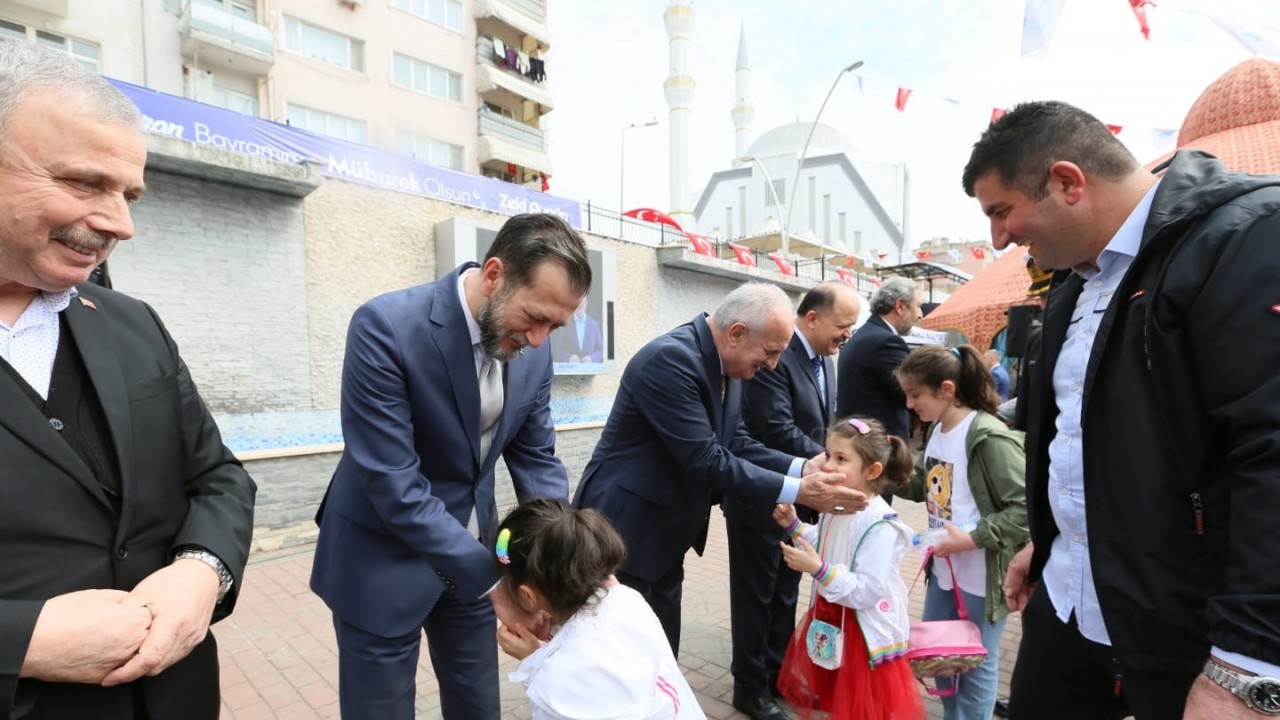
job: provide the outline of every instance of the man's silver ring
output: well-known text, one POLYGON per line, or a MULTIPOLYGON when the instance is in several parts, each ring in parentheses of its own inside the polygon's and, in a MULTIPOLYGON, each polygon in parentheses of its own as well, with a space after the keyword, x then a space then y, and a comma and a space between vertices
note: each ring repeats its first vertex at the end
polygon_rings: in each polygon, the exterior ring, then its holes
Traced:
POLYGON ((839 505, 835 505, 837 506, 834 506, 834 511, 838 513, 844 511, 844 507, 839 505))

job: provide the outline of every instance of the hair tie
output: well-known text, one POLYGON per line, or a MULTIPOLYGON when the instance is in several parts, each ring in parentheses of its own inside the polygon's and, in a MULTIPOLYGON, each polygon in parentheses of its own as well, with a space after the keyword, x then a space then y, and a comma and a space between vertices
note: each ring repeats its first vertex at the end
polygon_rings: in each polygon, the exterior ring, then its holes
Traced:
POLYGON ((847 423, 861 434, 864 435, 868 434, 871 430, 869 425, 865 422, 857 418, 850 418, 847 423))
POLYGON ((509 547, 511 532, 509 528, 503 528, 498 535, 495 547, 495 552, 500 563, 506 565, 510 565, 509 551, 509 547))
POLYGON ((950 350, 951 353, 958 358, 962 357, 961 356, 961 352, 958 347, 952 347, 950 350))

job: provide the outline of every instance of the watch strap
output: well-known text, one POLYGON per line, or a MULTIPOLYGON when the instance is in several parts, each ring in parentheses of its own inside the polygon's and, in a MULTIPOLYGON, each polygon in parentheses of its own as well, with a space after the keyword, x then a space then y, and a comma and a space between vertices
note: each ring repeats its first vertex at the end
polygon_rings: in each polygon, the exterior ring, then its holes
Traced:
POLYGON ((1224 665, 1211 657, 1204 665, 1203 672, 1206 677, 1238 697, 1251 709, 1265 715, 1280 715, 1280 706, 1262 706, 1255 700, 1254 691, 1261 684, 1267 683, 1280 689, 1280 680, 1249 674, 1224 665))
POLYGON ((207 565, 217 573, 219 580, 219 587, 215 603, 221 603, 234 583, 234 578, 224 562, 210 551, 197 546, 184 546, 175 553, 174 559, 190 559, 199 561, 207 565))

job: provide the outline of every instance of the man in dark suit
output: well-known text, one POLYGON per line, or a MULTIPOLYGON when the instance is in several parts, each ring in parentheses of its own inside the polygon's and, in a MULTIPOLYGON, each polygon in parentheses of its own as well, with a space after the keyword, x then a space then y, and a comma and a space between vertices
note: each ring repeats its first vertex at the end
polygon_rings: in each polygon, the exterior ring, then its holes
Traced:
POLYGON ((743 384, 762 368, 773 368, 789 344, 793 328, 791 302, 777 286, 752 282, 729 293, 710 317, 703 314, 646 344, 628 363, 602 436, 586 468, 574 500, 576 506, 596 508, 610 518, 627 544, 628 556, 617 578, 643 595, 659 619, 674 651, 678 649, 684 554, 693 547, 700 555, 704 547, 714 497, 724 496, 762 509, 797 501, 822 510, 849 513, 867 506, 863 494, 839 485, 843 476, 819 472, 814 461, 769 449, 749 437, 741 420, 743 384))
POLYGON ((899 276, 885 281, 870 299, 871 317, 857 331, 840 352, 838 363, 837 417, 853 416, 876 419, 882 423, 887 433, 909 440, 911 431, 909 412, 905 404, 905 396, 893 373, 908 353, 907 343, 902 339, 921 317, 921 299, 919 290, 913 281, 899 276))
POLYGON ((493 466, 502 455, 520 499, 568 496, 567 473, 555 455, 549 403, 552 380, 551 353, 544 343, 552 330, 567 323, 592 281, 585 245, 577 233, 554 215, 516 215, 503 225, 482 265, 468 262, 438 281, 378 296, 357 310, 349 327, 340 398, 345 449, 317 518, 322 521, 310 586, 333 611, 340 658, 340 699, 343 717, 395 720, 414 718, 414 681, 422 631, 426 633, 446 719, 488 720, 500 717, 494 607, 509 624, 502 592, 485 597, 497 580, 492 553, 497 525, 493 466))
POLYGON ((65 54, 11 40, 0 40, 0 569, 0 717, 33 720, 95 719, 214 720, 220 712, 217 649, 208 625, 231 613, 248 556, 255 485, 225 445, 168 333, 150 306, 87 282, 92 270, 134 232, 128 205, 142 195, 146 152, 136 108, 119 91, 65 54))
MULTIPOLYGON (((780 720, 787 717, 772 697, 780 667, 794 628, 800 574, 783 564, 779 543, 787 537, 773 519, 770 508, 749 505, 727 497, 722 502, 728 541, 733 652, 731 668, 734 678, 733 705, 755 720, 780 720)), ((769 448, 800 457, 812 457, 824 452, 824 434, 835 406, 834 364, 830 359, 850 337, 860 311, 860 299, 853 289, 841 282, 825 282, 812 289, 799 303, 791 342, 774 369, 761 369, 746 386, 743 417, 751 436, 769 448)), ((809 508, 796 507, 803 521, 814 523, 818 514, 809 508)))
POLYGON ((603 339, 600 324, 587 313, 587 298, 584 296, 570 323, 553 334, 551 340, 554 361, 570 363, 603 363, 603 339))

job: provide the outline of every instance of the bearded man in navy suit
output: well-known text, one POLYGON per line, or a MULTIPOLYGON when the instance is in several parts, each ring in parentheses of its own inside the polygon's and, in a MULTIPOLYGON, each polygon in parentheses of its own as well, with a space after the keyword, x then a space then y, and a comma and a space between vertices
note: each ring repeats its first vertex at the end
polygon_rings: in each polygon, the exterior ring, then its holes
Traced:
POLYGON ((357 309, 349 328, 343 373, 341 412, 345 449, 316 520, 322 521, 310 586, 332 609, 339 650, 340 700, 343 719, 410 720, 414 717, 415 677, 422 632, 426 633, 445 718, 495 720, 500 716, 494 608, 506 624, 546 634, 513 614, 502 593, 485 596, 497 581, 492 554, 497 528, 493 466, 502 455, 519 499, 568 496, 567 473, 555 453, 549 406, 552 378, 552 357, 545 342, 551 331, 566 324, 590 286, 591 272, 584 243, 575 231, 554 215, 530 214, 511 217, 499 232, 482 265, 468 262, 438 281, 379 296, 357 309))

